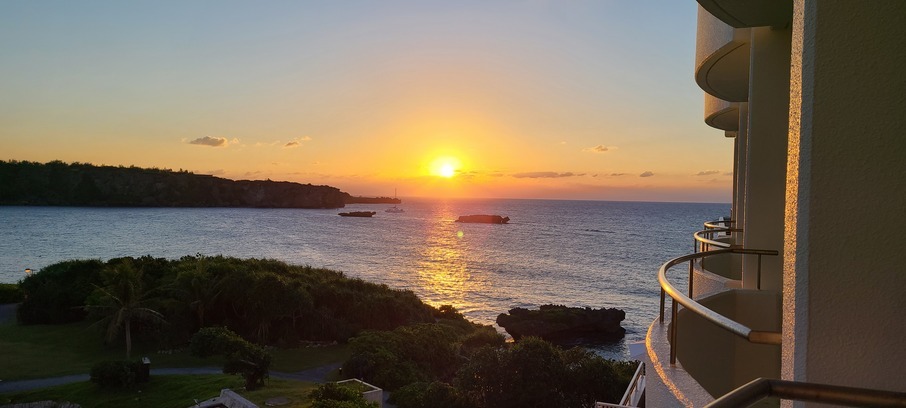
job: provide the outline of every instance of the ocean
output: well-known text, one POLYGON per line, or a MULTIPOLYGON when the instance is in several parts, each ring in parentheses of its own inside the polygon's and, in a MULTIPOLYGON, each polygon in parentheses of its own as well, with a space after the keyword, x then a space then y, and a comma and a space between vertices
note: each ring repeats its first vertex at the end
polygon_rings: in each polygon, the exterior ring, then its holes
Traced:
POLYGON ((340 210, 218 208, 95 208, 73 207, 0 207, 0 282, 13 283, 24 277, 26 267, 36 271, 50 264, 69 259, 107 259, 124 256, 179 257, 198 254, 280 259, 289 263, 338 270, 352 277, 413 291, 431 305, 451 304, 476 323, 494 324, 497 315, 515 307, 535 308, 543 304, 624 309, 627 337, 620 343, 597 347, 600 354, 613 358, 628 358, 627 344, 644 340, 647 327, 658 313, 659 291, 656 274, 659 265, 671 258, 692 252, 692 232, 702 229, 702 222, 729 215, 730 204, 484 199, 480 200, 404 199, 401 213, 384 213, 388 205, 352 205, 340 210), (511 217, 510 224, 500 225, 455 223, 457 216, 472 214, 497 214, 511 217), (378 211, 373 218, 338 217, 337 212, 360 210, 378 211))

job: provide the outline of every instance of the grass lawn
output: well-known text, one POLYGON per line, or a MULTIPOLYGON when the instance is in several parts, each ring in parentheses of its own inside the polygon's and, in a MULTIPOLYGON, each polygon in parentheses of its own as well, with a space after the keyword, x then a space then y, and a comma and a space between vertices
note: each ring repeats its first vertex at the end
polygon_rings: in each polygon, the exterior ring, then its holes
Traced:
MULTIPOLYGON (((121 360, 125 358, 125 347, 123 343, 108 347, 103 344, 102 335, 88 322, 60 325, 44 325, 22 326, 12 323, 0 324, 0 380, 6 381, 88 373, 95 363, 106 360, 121 360)), ((276 371, 293 372, 346 360, 351 355, 347 345, 332 346, 294 349, 274 349, 271 370, 276 371)), ((153 368, 172 367, 222 367, 222 357, 197 358, 184 351, 167 354, 157 354, 156 347, 140 344, 133 344, 133 359, 149 356, 153 368)))
POLYGON ((242 390, 243 381, 240 377, 224 375, 174 375, 172 376, 152 376, 151 381, 134 390, 112 390, 102 389, 90 382, 83 382, 19 393, 0 394, 0 404, 40 401, 44 400, 67 401, 79 404, 84 407, 123 407, 138 408, 165 407, 184 408, 193 406, 195 399, 202 401, 219 395, 221 388, 231 388, 263 408, 267 399, 280 396, 289 398, 292 403, 283 407, 309 408, 308 393, 315 388, 316 384, 288 380, 270 379, 267 386, 259 390, 248 392, 242 390))
POLYGON ((352 352, 348 345, 332 345, 334 346, 299 348, 297 349, 271 349, 272 361, 271 370, 283 372, 295 372, 326 365, 333 363, 344 362, 351 356, 352 352))

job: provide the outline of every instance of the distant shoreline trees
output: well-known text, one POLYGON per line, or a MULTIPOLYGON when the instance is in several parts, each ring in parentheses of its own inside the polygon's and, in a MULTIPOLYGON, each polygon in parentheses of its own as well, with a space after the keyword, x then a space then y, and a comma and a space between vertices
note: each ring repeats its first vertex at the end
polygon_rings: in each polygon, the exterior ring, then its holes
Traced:
POLYGON ((60 161, 42 163, 23 161, 0 161, 0 205, 95 206, 154 207, 244 207, 267 208, 342 208, 351 196, 334 187, 288 182, 245 180, 236 181, 208 175, 195 174, 184 170, 174 171, 167 169, 114 166, 97 166, 85 163, 67 163, 60 161))

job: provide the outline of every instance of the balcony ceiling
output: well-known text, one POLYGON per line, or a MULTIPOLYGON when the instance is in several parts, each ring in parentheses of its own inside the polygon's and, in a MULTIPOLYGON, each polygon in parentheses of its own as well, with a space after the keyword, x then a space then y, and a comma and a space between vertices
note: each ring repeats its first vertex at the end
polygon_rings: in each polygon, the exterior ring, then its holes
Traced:
POLYGON ((696 70, 695 80, 704 91, 720 99, 731 102, 746 102, 748 97, 749 75, 749 64, 750 48, 748 43, 736 41, 731 41, 706 58, 696 70))
POLYGON ((705 123, 710 126, 719 129, 727 131, 738 131, 739 127, 739 111, 737 107, 733 106, 713 113, 705 118, 705 123))
POLYGON ((699 4, 710 13, 730 26, 737 28, 742 28, 763 26, 784 27, 788 25, 792 18, 793 0, 698 0, 699 4))

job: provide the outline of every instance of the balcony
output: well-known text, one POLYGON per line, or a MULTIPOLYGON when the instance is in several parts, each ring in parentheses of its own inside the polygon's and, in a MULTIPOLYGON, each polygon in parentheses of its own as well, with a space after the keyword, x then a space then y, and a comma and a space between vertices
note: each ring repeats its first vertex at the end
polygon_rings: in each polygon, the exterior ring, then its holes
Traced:
POLYGON ((697 0, 701 7, 728 25, 737 28, 765 26, 782 27, 788 25, 792 18, 793 4, 792 0, 762 0, 758 1, 722 0, 697 0))
POLYGON ((733 234, 740 231, 732 227, 732 221, 705 223, 706 229, 695 233, 694 253, 668 261, 660 269, 658 278, 662 288, 661 317, 650 326, 646 343, 653 376, 656 372, 660 384, 656 385, 651 381, 647 391, 652 401, 673 401, 689 406, 700 406, 758 377, 778 378, 780 373, 781 296, 779 292, 743 288, 738 266, 743 256, 759 257, 777 255, 776 251, 746 249, 733 245, 733 234), (688 263, 690 284, 684 294, 667 279, 669 269, 688 263), (671 297, 670 314, 665 314, 666 299, 671 297))
MULTIPOLYGON (((780 378, 781 351, 779 344, 763 344, 753 343, 716 325, 689 309, 678 310, 676 326, 680 328, 676 334, 676 357, 687 371, 711 396, 718 397, 757 378, 780 378)), ((702 306, 751 329, 763 332, 781 332, 781 297, 779 292, 735 289, 697 300, 702 306)))
POLYGON ((704 120, 707 125, 728 132, 735 132, 739 130, 740 116, 739 107, 738 103, 728 102, 713 96, 709 94, 705 94, 705 116, 704 120))
POLYGON ((748 29, 735 29, 712 15, 700 7, 698 15, 699 20, 696 44, 695 73, 695 81, 704 91, 718 99, 729 102, 744 102, 748 100, 750 51, 749 41, 750 34, 748 29))
MULTIPOLYGON (((741 262, 740 255, 731 253, 722 253, 699 259, 699 261, 691 263, 692 269, 692 280, 694 284, 691 291, 691 296, 696 299, 707 295, 732 289, 739 289, 743 286, 740 266, 741 262)), ((732 234, 741 233, 739 229, 732 228, 733 223, 730 219, 705 223, 705 229, 694 233, 694 252, 698 253, 715 249, 731 249, 735 240, 732 234)))

